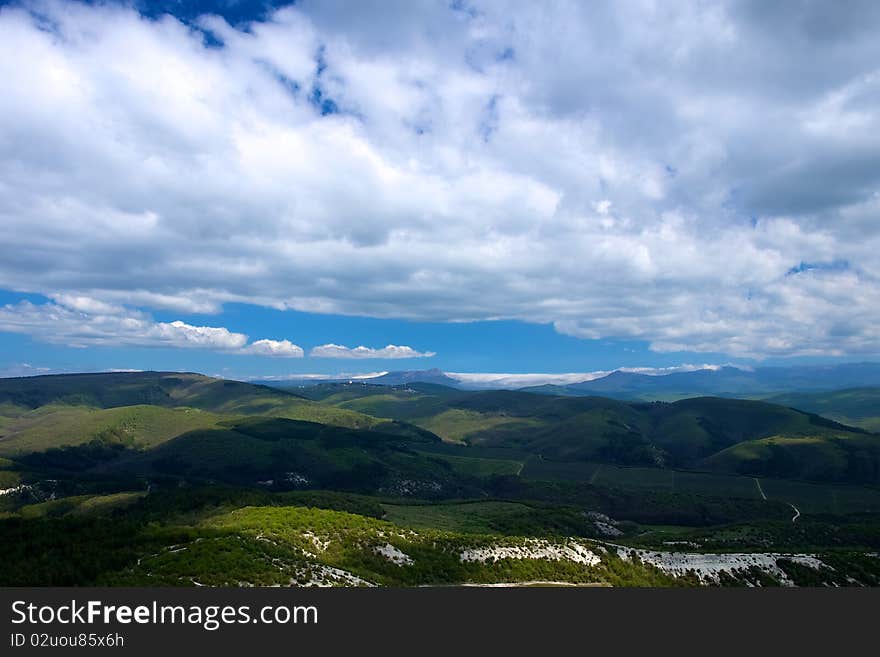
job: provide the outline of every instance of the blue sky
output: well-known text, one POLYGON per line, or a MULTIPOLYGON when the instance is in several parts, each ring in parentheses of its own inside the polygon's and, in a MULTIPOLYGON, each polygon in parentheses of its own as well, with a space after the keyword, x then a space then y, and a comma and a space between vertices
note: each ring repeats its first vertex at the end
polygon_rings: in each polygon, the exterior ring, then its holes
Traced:
POLYGON ((107 369, 184 369, 237 377, 438 368, 462 372, 589 372, 627 367, 877 360, 880 345, 880 79, 879 6, 856 1, 840 11, 813 2, 781 7, 762 2, 660 3, 644 1, 553 4, 546 8, 502 0, 407 2, 155 2, 101 3, 22 0, 0 4, 0 250, 0 375, 107 369))
MULTIPOLYGON (((280 376, 296 373, 320 373, 327 374, 437 368, 458 372, 588 372, 625 367, 672 367, 683 363, 728 362, 724 354, 655 354, 645 344, 634 341, 586 340, 558 334, 551 326, 512 321, 458 323, 418 322, 283 311, 240 304, 228 304, 219 315, 188 315, 170 312, 155 313, 155 320, 167 322, 181 320, 193 325, 211 323, 251 335, 289 337, 306 350, 328 342, 352 346, 402 344, 425 350, 429 347, 438 354, 428 358, 343 360, 326 358, 278 359, 228 354, 211 350, 147 348, 74 348, 37 341, 26 335, 2 334, 3 348, 8 360, 2 365, 19 375, 28 373, 20 364, 61 370, 84 371, 111 369, 185 369, 231 376, 280 376)), ((50 303, 49 299, 4 291, 0 296, 0 304, 15 304, 25 299, 38 304, 50 303)))
POLYGON ((274 9, 296 4, 294 1, 252 0, 150 0, 137 0, 131 4, 139 9, 145 15, 154 17, 167 13, 184 20, 193 20, 206 13, 210 13, 222 16, 231 24, 264 19, 274 9))
MULTIPOLYGON (((683 365, 754 363, 748 359, 732 360, 726 354, 684 353, 657 354, 644 341, 586 340, 559 334, 552 326, 510 321, 456 323, 418 322, 283 311, 242 304, 230 304, 218 315, 191 315, 169 312, 157 312, 154 319, 165 322, 181 320, 193 325, 212 323, 246 334, 292 337, 307 351, 326 342, 355 346, 362 343, 370 345, 403 344, 426 350, 428 345, 438 353, 428 358, 346 360, 323 358, 282 359, 232 354, 211 350, 151 347, 135 348, 94 347, 80 348, 48 344, 21 334, 1 334, 5 361, 0 366, 6 375, 35 375, 44 367, 48 371, 97 371, 115 369, 191 370, 235 378, 280 377, 301 373, 336 374, 436 368, 454 372, 555 373, 606 371, 622 367, 672 368, 683 365)), ((0 306, 28 300, 35 304, 52 303, 41 296, 0 292, 0 306)), ((787 364, 843 360, 838 358, 771 359, 763 364, 787 364)))

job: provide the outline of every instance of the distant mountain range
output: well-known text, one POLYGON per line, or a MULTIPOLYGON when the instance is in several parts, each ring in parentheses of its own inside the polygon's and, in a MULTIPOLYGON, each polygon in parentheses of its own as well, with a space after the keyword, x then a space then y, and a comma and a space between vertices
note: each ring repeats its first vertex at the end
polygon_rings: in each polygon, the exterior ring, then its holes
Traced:
MULTIPOLYGON (((621 399, 666 400, 705 395, 717 396, 752 397, 782 393, 834 390, 880 386, 880 363, 868 362, 810 366, 764 367, 747 370, 729 366, 715 369, 705 369, 657 375, 619 371, 594 379, 563 385, 536 385, 519 389, 544 394, 570 396, 583 396, 596 395, 621 399)), ((416 383, 431 383, 462 389, 502 389, 510 386, 489 382, 481 383, 461 379, 435 368, 426 370, 396 371, 365 379, 334 378, 320 379, 291 379, 283 381, 260 381, 268 385, 287 388, 303 387, 323 383, 359 381, 365 384, 395 386, 416 383)))
POLYGON ((410 370, 387 372, 373 376, 360 375, 344 376, 330 376, 306 375, 301 378, 294 375, 280 379, 254 379, 249 383, 266 385, 271 387, 287 389, 305 388, 323 384, 360 383, 374 385, 392 386, 405 385, 411 383, 432 383, 457 388, 462 387, 460 381, 449 376, 440 369, 434 368, 426 370, 410 370))
POLYGON ((845 364, 814 366, 767 367, 748 370, 730 367, 653 375, 616 371, 604 377, 565 386, 538 386, 526 389, 535 392, 558 395, 597 395, 622 399, 666 400, 701 395, 724 396, 752 396, 785 392, 821 391, 876 386, 880 385, 880 364, 876 363, 845 364))

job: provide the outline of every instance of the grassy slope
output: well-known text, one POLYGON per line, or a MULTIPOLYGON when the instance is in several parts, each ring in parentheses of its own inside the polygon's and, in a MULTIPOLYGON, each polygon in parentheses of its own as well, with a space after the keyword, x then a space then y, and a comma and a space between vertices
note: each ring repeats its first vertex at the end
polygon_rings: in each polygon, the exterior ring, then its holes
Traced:
POLYGON ((579 508, 538 506, 528 503, 504 501, 467 501, 461 502, 425 505, 382 504, 385 511, 384 519, 400 526, 415 529, 435 529, 465 533, 546 536, 598 536, 595 527, 579 508))
POLYGON ((140 563, 107 578, 113 584, 127 583, 237 585, 245 582, 265 585, 316 582, 339 585, 352 576, 360 578, 362 582, 384 585, 437 585, 466 582, 485 583, 542 580, 623 585, 679 585, 684 584, 639 563, 622 562, 615 554, 605 553, 601 564, 589 566, 564 560, 538 559, 506 559, 485 563, 461 560, 459 556, 463 549, 505 545, 523 545, 527 539, 476 534, 466 534, 428 529, 412 531, 384 521, 343 512, 297 507, 246 507, 208 518, 199 525, 202 537, 144 558, 140 563), (397 549, 408 561, 397 563, 382 555, 379 549, 397 549))
MULTIPOLYGON (((462 546, 498 540, 485 535, 589 536, 582 511, 593 498, 632 499, 619 510, 650 493, 654 503, 666 509, 676 504, 672 496, 694 492, 766 507, 779 506, 787 523, 789 501, 805 512, 860 512, 880 509, 880 490, 845 486, 827 486, 760 478, 769 501, 763 501, 753 478, 642 467, 623 467, 577 460, 597 455, 621 459, 643 456, 649 460, 662 451, 668 465, 675 458, 723 469, 742 470, 737 447, 770 451, 756 460, 775 471, 796 464, 792 476, 836 477, 854 462, 853 453, 873 454, 876 437, 770 404, 706 398, 671 404, 632 404, 597 398, 556 398, 508 392, 468 393, 420 386, 355 394, 350 390, 327 391, 325 401, 376 409, 401 407, 408 418, 432 408, 438 411, 417 421, 440 421, 439 428, 456 430, 475 446, 459 447, 370 418, 372 432, 267 417, 292 409, 296 412, 359 413, 295 397, 275 395, 259 387, 198 377, 189 384, 160 383, 168 397, 161 405, 140 405, 99 409, 68 405, 72 397, 31 410, 11 395, 2 405, 7 428, 32 421, 30 441, 80 426, 82 433, 136 446, 153 446, 148 452, 129 451, 96 467, 103 472, 175 476, 248 485, 294 472, 309 476, 311 486, 378 492, 387 497, 504 497, 513 501, 486 501, 430 506, 384 502, 384 510, 397 526, 347 514, 259 507, 193 519, 173 528, 150 529, 144 538, 125 537, 108 551, 120 571, 101 570, 104 583, 277 583, 309 578, 324 566, 341 568, 378 583, 404 584, 570 578, 574 581, 648 582, 657 574, 612 561, 593 571, 557 563, 462 564, 455 551, 462 546), (524 489, 518 496, 495 488, 471 489, 472 477, 515 473, 524 464, 523 476, 594 483, 597 489, 583 485, 583 498, 557 481, 541 487, 515 477, 499 478, 524 489), (416 560, 413 567, 396 566, 373 550, 379 540, 391 543, 416 560), (215 423, 166 440, 168 427, 177 430, 186 413, 215 423), (338 545, 303 561, 303 549, 317 550, 306 530, 324 541, 336 535, 338 545), (809 470, 817 463, 826 464, 826 472, 809 470), (723 456, 727 463, 698 461, 723 456), (134 557, 145 558, 143 567, 135 566, 134 557), (202 410, 180 406, 186 400, 202 410), (383 425, 398 433, 381 433, 383 425)), ((29 522, 90 519, 127 508, 113 519, 127 518, 142 493, 125 492, 108 495, 77 495, 21 507, 16 514, 29 522)), ((130 401, 138 396, 130 388, 125 395, 107 393, 90 399, 130 401)), ((47 541, 65 533, 53 525, 46 530, 47 541)), ((693 499, 698 516, 706 500, 693 499)), ((88 525, 98 538, 103 527, 88 525)))
POLYGON ((461 444, 465 444, 468 437, 477 434, 487 432, 500 428, 521 427, 528 423, 539 424, 530 420, 518 420, 505 417, 486 414, 464 409, 450 408, 430 417, 416 419, 418 425, 436 434, 449 442, 461 444))
POLYGON ((143 491, 123 492, 106 495, 90 495, 72 496, 23 506, 17 513, 24 518, 36 518, 68 515, 79 516, 108 514, 133 504, 147 494, 143 491))
POLYGON ((701 397, 666 403, 624 402, 594 397, 557 397, 514 391, 464 392, 438 386, 414 386, 391 388, 358 384, 327 386, 318 395, 326 401, 383 417, 405 419, 450 441, 474 446, 513 447, 556 461, 599 461, 631 466, 658 465, 677 468, 705 468, 726 472, 835 481, 880 482, 880 439, 813 415, 774 404, 758 401, 701 397))
POLYGON ((796 408, 821 415, 842 423, 880 433, 880 388, 855 388, 829 392, 777 394, 764 399, 766 401, 796 408))
POLYGON ((447 531, 458 531, 466 533, 491 533, 496 530, 493 526, 493 521, 510 515, 516 516, 529 511, 533 508, 525 504, 516 502, 490 501, 453 504, 419 505, 382 504, 386 514, 384 519, 400 526, 418 529, 428 529, 432 528, 447 531))
POLYGON ((877 448, 877 438, 873 436, 842 433, 838 435, 775 436, 739 443, 716 453, 704 461, 706 466, 722 471, 818 481, 844 481, 849 480, 876 481, 880 470, 880 453, 877 448))
POLYGON ((286 489, 302 486, 340 490, 381 492, 432 497, 439 495, 449 496, 474 490, 469 478, 454 466, 434 455, 418 453, 418 448, 440 441, 436 437, 399 435, 276 418, 254 418, 225 422, 222 428, 193 431, 174 438, 147 452, 122 454, 119 458, 98 466, 101 473, 151 476, 162 475, 201 481, 218 481, 251 486, 258 485, 286 489))
POLYGON ((880 481, 880 438, 858 432, 819 417, 777 405, 752 401, 712 398, 694 398, 666 405, 651 405, 660 410, 655 414, 659 420, 652 435, 656 443, 670 455, 670 464, 685 467, 706 467, 714 470, 763 476, 800 478, 827 481, 880 481))
POLYGON ((523 466, 523 462, 517 460, 497 458, 486 458, 433 453, 419 450, 418 453, 440 459, 449 463, 453 470, 462 474, 478 477, 485 477, 493 475, 511 475, 518 474, 523 466))
MULTIPOLYGON (((0 381, 0 411, 4 412, 0 454, 15 455, 60 446, 82 444, 98 438, 136 447, 153 447, 186 431, 214 428, 222 417, 256 416, 294 419, 407 436, 429 444, 431 435, 417 433, 424 430, 472 447, 514 449, 557 462, 601 462, 627 466, 662 466, 683 469, 693 468, 770 477, 802 478, 825 481, 880 482, 880 439, 811 415, 770 403, 718 398, 695 398, 672 403, 632 403, 594 397, 556 397, 512 391, 465 392, 437 385, 419 384, 392 387, 357 384, 332 384, 310 391, 321 403, 275 389, 191 374, 128 373, 118 374, 52 376, 0 381), (108 406, 100 409, 68 405, 76 401, 108 406), (149 399, 153 405, 114 406, 149 399), (422 428, 401 424, 402 419, 422 428)), ((501 456, 502 461, 475 460, 476 453, 443 460, 452 471, 477 476, 519 472, 524 458, 501 456)), ((182 459, 182 470, 208 472, 217 459, 210 453, 200 466, 198 457, 188 453, 193 439, 174 448, 181 452, 165 461, 174 470, 173 458, 182 459)), ((208 434, 203 449, 213 440, 222 456, 224 440, 231 454, 246 452, 246 444, 222 431, 208 434)), ((267 472, 273 456, 255 447, 253 474, 267 472)), ((368 466, 354 454, 335 452, 337 458, 368 466)), ((248 459, 241 463, 223 463, 227 470, 246 470, 248 459)), ((296 459, 286 453, 285 463, 296 465, 296 459)))
MULTIPOLYGON (((677 580, 635 560, 626 561, 587 538, 582 538, 570 523, 584 516, 576 509, 548 509, 527 503, 475 502, 429 506, 378 504, 365 498, 305 493, 310 499, 243 491, 226 498, 221 490, 214 489, 207 499, 197 491, 179 491, 174 495, 126 493, 112 496, 69 498, 64 506, 60 500, 6 520, 0 519, 0 540, 6 548, 0 566, 0 582, 4 585, 259 585, 322 584, 439 585, 464 583, 551 581, 646 586, 686 585, 696 583, 689 575, 677 580), (601 560, 593 566, 537 555, 480 562, 461 559, 463 550, 509 548, 533 550, 537 545, 571 549, 574 544, 590 550, 601 560), (364 509, 357 513, 327 509, 324 503, 364 509), (387 520, 376 519, 372 506, 387 514, 387 520), (397 561, 387 558, 397 550, 397 561)), ((708 528, 657 526, 637 528, 615 541, 667 551, 669 539, 690 541, 690 548, 719 552, 787 545, 811 551, 840 546, 863 546, 860 554, 839 551, 821 556, 841 573, 834 581, 846 585, 845 575, 852 573, 868 584, 880 581, 877 577, 863 577, 865 566, 877 574, 877 561, 866 561, 863 553, 873 551, 880 538, 869 518, 855 518, 839 526, 816 521, 796 523, 781 522, 708 528)), ((804 584, 828 584, 815 571, 797 579, 804 584)), ((754 583, 754 576, 740 572, 736 576, 754 583)), ((761 576, 762 585, 779 583, 761 576)))
POLYGON ((51 376, 0 380, 0 455, 18 456, 60 447, 81 445, 95 440, 137 448, 151 448, 167 440, 191 431, 216 427, 218 422, 244 416, 280 418, 428 439, 436 438, 423 429, 410 425, 369 416, 355 411, 313 401, 294 394, 269 387, 216 379, 195 374, 145 372, 51 376))
MULTIPOLYGON (((377 419, 353 411, 320 404, 290 392, 269 387, 219 379, 187 373, 138 372, 134 373, 110 373, 44 376, 12 379, 0 379, 0 416, 6 417, 23 409, 34 409, 50 404, 54 404, 110 408, 145 404, 164 407, 189 407, 217 413, 237 415, 266 415, 326 423, 355 428, 368 428, 379 423, 377 419)), ((0 423, 0 432, 5 431, 0 423)))
POLYGON ((752 500, 763 502, 756 478, 769 501, 795 505, 804 513, 820 513, 843 514, 870 512, 880 512, 880 488, 865 486, 815 483, 775 478, 756 477, 715 472, 683 471, 645 467, 624 467, 607 464, 583 462, 557 462, 531 458, 526 463, 521 475, 533 480, 582 482, 607 490, 622 492, 660 493, 667 492, 682 495, 693 495, 703 499, 752 500))
POLYGON ((197 429, 214 427, 224 416, 190 408, 168 408, 144 405, 129 406, 107 409, 97 409, 81 406, 66 406, 58 404, 50 404, 19 416, 14 422, 7 426, 5 435, 0 440, 0 455, 13 456, 68 445, 78 445, 98 439, 110 442, 117 442, 137 448, 150 448, 185 432, 197 429))

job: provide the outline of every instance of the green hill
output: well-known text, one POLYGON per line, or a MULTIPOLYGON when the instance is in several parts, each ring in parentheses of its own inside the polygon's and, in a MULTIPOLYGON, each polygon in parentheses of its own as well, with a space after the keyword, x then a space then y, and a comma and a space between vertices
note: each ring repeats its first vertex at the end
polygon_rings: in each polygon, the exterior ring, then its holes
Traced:
POLYGON ((49 404, 18 416, 0 432, 0 455, 13 456, 66 446, 75 446, 94 441, 113 442, 136 448, 149 448, 188 431, 215 426, 225 416, 193 408, 168 408, 146 405, 137 405, 106 409, 95 409, 83 406, 69 406, 58 404, 49 404))
POLYGON ((766 402, 704 397, 670 403, 543 395, 517 391, 462 391, 440 385, 407 382, 393 386, 334 383, 309 389, 310 398, 264 387, 189 374, 133 373, 0 380, 0 541, 5 547, 0 584, 111 585, 416 585, 544 581, 617 585, 732 584, 868 584, 880 582, 880 565, 872 555, 880 546, 879 436, 809 413, 766 402), (798 567, 778 550, 798 550, 806 563, 818 555, 828 567, 798 567), (728 564, 722 575, 674 567, 684 558, 697 569, 707 562, 728 564), (761 566, 738 552, 765 552, 761 566), (641 548, 639 559, 625 553, 641 548))
POLYGON ((869 431, 880 432, 880 388, 853 388, 828 392, 802 393, 789 393, 774 395, 765 399, 766 401, 791 407, 818 414, 845 424, 860 427, 869 431))
MULTIPOLYGON (((217 409, 226 402, 253 395, 258 387, 231 381, 223 381, 193 373, 141 372, 73 374, 0 379, 0 403, 5 402, 29 408, 36 408, 51 403, 88 406, 106 408, 144 404, 167 406, 186 406, 217 409)), ((266 389, 262 394, 281 395, 286 393, 266 389)))
POLYGON ((368 428, 380 423, 376 419, 357 412, 317 403, 291 392, 265 386, 219 379, 190 373, 146 372, 79 374, 0 379, 0 416, 53 404, 107 408, 138 405, 149 405, 165 407, 189 407, 217 413, 237 415, 265 415, 325 423, 356 428, 368 428))
POLYGON ((214 422, 211 428, 198 428, 150 445, 151 449, 128 449, 140 446, 98 441, 15 456, 17 460, 31 470, 90 477, 149 480, 176 480, 194 482, 219 482, 281 490, 313 488, 384 493, 393 496, 446 497, 479 492, 470 482, 471 478, 440 458, 417 451, 440 441, 429 433, 409 435, 355 429, 282 418, 248 417, 214 422))
POLYGON ((449 442, 474 446, 522 450, 553 461, 591 461, 617 464, 711 470, 752 475, 870 483, 880 482, 880 437, 813 414, 766 402, 712 397, 689 398, 674 402, 630 402, 597 397, 554 396, 517 391, 468 392, 437 386, 418 384, 393 388, 358 384, 327 387, 319 392, 325 402, 383 417, 405 420, 432 432, 449 442))
MULTIPOLYGON (((475 453, 432 457, 456 473, 489 474, 520 473, 528 455, 552 462, 596 462, 616 465, 701 470, 758 476, 852 483, 880 483, 880 436, 812 414, 769 402, 709 397, 693 398, 672 402, 636 402, 584 396, 553 396, 517 391, 463 391, 436 384, 416 383, 388 386, 359 383, 332 383, 309 388, 310 399, 278 389, 190 374, 146 372, 55 376, 0 380, 0 455, 18 456, 64 446, 92 445, 54 459, 74 458, 78 468, 90 468, 114 454, 102 450, 105 446, 154 448, 171 462, 179 457, 195 465, 186 472, 237 482, 246 480, 207 467, 217 459, 207 453, 200 467, 198 455, 180 456, 196 444, 194 436, 203 436, 205 449, 237 455, 241 462, 224 462, 221 469, 247 471, 248 456, 258 461, 246 477, 270 480, 299 467, 287 447, 308 451, 293 420, 307 423, 313 433, 319 426, 373 431, 396 444, 436 453, 439 438, 472 449, 508 450, 485 460, 475 453), (289 431, 297 440, 275 444, 276 455, 285 468, 269 471, 272 454, 263 449, 265 442, 251 444, 253 455, 242 441, 245 416, 260 426, 289 431)), ((379 458, 384 468, 410 467, 379 458)), ((354 458, 353 454, 334 452, 329 460, 354 458)), ((317 473, 338 471, 313 464, 317 473)), ((358 467, 376 466, 369 458, 358 467)))

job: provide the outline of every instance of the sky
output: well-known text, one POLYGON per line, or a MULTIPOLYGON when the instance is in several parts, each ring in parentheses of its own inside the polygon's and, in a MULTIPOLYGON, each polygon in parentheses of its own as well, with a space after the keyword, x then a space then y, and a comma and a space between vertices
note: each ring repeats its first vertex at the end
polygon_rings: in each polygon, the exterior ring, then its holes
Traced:
POLYGON ((880 4, 873 2, 578 2, 360 1, 89 2, 26 0, 0 5, 0 376, 117 369, 190 370, 236 378, 437 368, 455 372, 576 373, 622 368, 689 368, 706 364, 777 364, 880 359, 880 28, 880 4))

